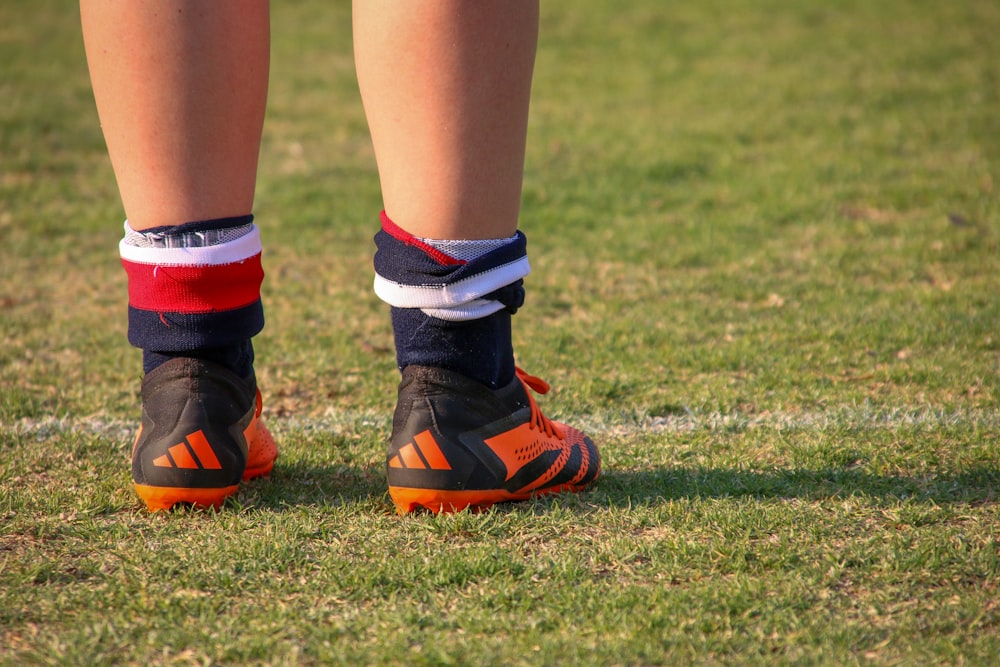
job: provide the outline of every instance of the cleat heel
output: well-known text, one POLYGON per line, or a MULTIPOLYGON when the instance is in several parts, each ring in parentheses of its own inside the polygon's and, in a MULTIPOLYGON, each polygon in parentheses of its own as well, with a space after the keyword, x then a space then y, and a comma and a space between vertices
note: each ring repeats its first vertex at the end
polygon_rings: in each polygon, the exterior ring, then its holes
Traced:
POLYGON ((262 401, 253 376, 243 378, 212 362, 190 358, 174 358, 146 374, 142 383, 142 420, 132 453, 132 471, 136 492, 151 512, 165 510, 179 503, 197 507, 219 507, 239 489, 239 482, 270 474, 278 454, 274 439, 261 420, 262 401))

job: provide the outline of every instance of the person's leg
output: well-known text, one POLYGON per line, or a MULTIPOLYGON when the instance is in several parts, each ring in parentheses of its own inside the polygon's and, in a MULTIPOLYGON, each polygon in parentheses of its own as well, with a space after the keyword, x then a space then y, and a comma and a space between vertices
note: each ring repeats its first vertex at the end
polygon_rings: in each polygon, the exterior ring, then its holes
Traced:
POLYGON ((251 338, 264 326, 260 298, 260 237, 251 215, 266 95, 269 54, 268 0, 81 0, 82 28, 95 99, 128 222, 119 251, 129 279, 129 341, 143 350, 143 422, 133 453, 133 474, 138 492, 152 510, 182 502, 215 506, 235 491, 240 479, 267 473, 276 455, 272 439, 258 420, 260 404, 253 372, 251 338))
POLYGON ((528 273, 525 236, 517 231, 531 83, 538 30, 538 0, 431 0, 426 2, 354 1, 355 52, 359 83, 372 135, 385 204, 381 230, 376 236, 376 293, 390 305, 402 379, 387 462, 390 493, 401 514, 419 507, 444 512, 565 490, 580 490, 598 475, 599 456, 592 442, 578 430, 551 422, 540 413, 528 389, 545 392, 546 384, 515 369, 511 337, 511 316, 523 302, 522 278, 528 273))
POLYGON ((128 221, 135 230, 250 214, 252 208, 268 78, 269 31, 268 0, 81 0, 81 13, 86 52, 99 115, 128 221))
POLYGON ((518 225, 530 92, 538 30, 538 1, 534 0, 437 0, 426 2, 399 2, 395 0, 354 0, 355 50, 359 82, 376 154, 387 216, 416 237, 439 239, 493 239, 512 236, 518 225))

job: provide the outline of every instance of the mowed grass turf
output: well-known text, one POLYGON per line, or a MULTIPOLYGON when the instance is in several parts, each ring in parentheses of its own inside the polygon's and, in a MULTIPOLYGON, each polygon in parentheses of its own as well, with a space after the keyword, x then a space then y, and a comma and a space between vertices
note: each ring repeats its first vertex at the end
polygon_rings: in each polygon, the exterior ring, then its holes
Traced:
POLYGON ((125 343, 125 280, 116 255, 123 216, 90 93, 75 5, 23 0, 0 6, 0 661, 6 664, 469 664, 994 665, 1000 652, 1000 277, 1000 6, 993 2, 722 0, 544 3, 522 213, 534 269, 514 331, 520 365, 555 385, 541 401, 549 415, 587 428, 603 448, 605 474, 590 492, 453 516, 396 516, 385 491, 383 459, 397 379, 387 309, 371 294, 371 258, 380 202, 376 170, 353 74, 348 3, 302 0, 273 7, 273 72, 256 210, 265 241, 267 328, 255 342, 267 416, 282 453, 271 480, 249 484, 219 512, 146 513, 130 489, 128 459, 138 415, 139 354, 125 343))

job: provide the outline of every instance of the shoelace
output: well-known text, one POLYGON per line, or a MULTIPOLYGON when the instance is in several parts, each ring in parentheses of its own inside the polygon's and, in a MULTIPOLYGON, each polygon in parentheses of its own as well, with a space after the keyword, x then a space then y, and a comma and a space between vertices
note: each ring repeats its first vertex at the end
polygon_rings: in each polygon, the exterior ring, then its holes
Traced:
MULTIPOLYGON (((531 412, 531 420, 529 427, 540 431, 551 437, 562 439, 566 436, 562 429, 544 415, 538 407, 532 393, 527 391, 531 412)), ((550 389, 550 385, 540 378, 531 375, 516 366, 516 375, 526 387, 540 394, 546 394, 550 389)))

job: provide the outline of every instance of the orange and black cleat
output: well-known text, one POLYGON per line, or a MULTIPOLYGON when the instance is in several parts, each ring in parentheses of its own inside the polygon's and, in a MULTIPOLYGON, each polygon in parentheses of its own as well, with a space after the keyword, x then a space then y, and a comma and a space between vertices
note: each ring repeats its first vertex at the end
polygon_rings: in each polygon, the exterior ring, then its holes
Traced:
POLYGON ((260 419, 261 399, 254 377, 244 379, 215 363, 192 358, 174 358, 145 375, 142 384, 142 420, 132 453, 132 473, 136 491, 150 511, 166 510, 179 503, 203 508, 217 507, 237 491, 240 481, 270 474, 278 454, 273 438, 260 419))
POLYGON ((436 513, 483 509, 502 502, 526 500, 535 496, 582 490, 599 475, 600 455, 592 440, 577 429, 549 420, 540 412, 530 390, 545 394, 549 388, 546 383, 517 369, 517 376, 508 386, 493 390, 460 374, 440 368, 409 366, 403 370, 387 461, 388 491, 400 515, 422 508, 436 513))

